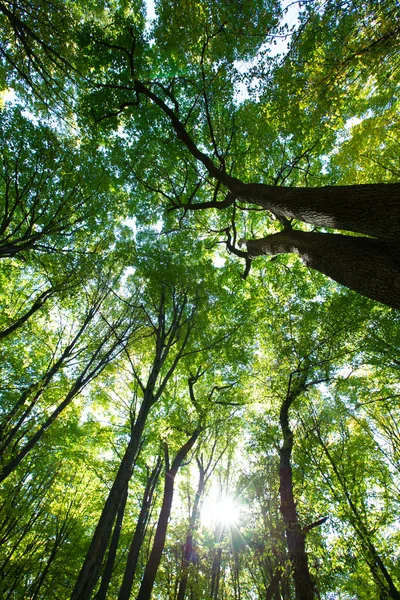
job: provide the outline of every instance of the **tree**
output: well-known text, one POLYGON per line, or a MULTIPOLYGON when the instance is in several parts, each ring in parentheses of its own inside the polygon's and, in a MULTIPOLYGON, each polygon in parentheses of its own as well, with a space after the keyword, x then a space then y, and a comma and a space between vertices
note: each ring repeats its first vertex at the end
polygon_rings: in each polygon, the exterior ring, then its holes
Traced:
MULTIPOLYGON (((37 377, 27 385, 12 386, 4 404, 1 426, 2 467, 0 474, 0 482, 9 476, 26 456, 41 439, 51 425, 92 380, 96 378, 122 351, 128 339, 134 337, 142 324, 135 313, 123 306, 116 309, 106 302, 109 292, 106 281, 103 289, 97 289, 84 308, 81 323, 77 320, 72 324, 69 340, 65 333, 65 323, 62 324, 49 355, 46 352, 34 366, 39 372, 37 377), (101 310, 109 310, 109 319, 103 319, 101 310)), ((12 382, 14 374, 10 368, 9 378, 12 382)))
POLYGON ((204 452, 200 452, 201 446, 197 454, 196 460, 198 471, 198 481, 196 489, 192 508, 189 520, 189 525, 184 546, 182 565, 182 572, 178 589, 177 600, 184 600, 187 586, 190 566, 194 561, 194 538, 198 525, 201 503, 208 481, 209 480, 227 448, 228 442, 223 446, 221 451, 217 446, 219 436, 215 435, 209 454, 205 457, 204 452))
POLYGON ((153 544, 152 550, 149 557, 144 574, 138 596, 138 600, 150 600, 152 589, 164 547, 167 527, 172 504, 174 488, 174 481, 177 473, 183 462, 194 445, 201 431, 200 429, 196 429, 190 437, 178 451, 171 465, 169 461, 168 447, 165 448, 165 476, 163 500, 153 544))
POLYGON ((0 456, 0 594, 6 598, 71 598, 149 596, 235 600, 251 597, 284 600, 294 597, 398 597, 399 441, 398 416, 399 317, 389 307, 399 308, 399 214, 398 7, 394 0, 330 0, 285 7, 279 0, 233 3, 227 0, 157 0, 155 20, 147 24, 143 1, 86 2, 0 1, 0 183, 2 203, 0 214, 0 355, 1 359, 0 456), (243 508, 237 525, 213 527, 201 504, 227 490, 243 508), (178 462, 166 465, 165 497, 158 486, 160 446, 177 458, 195 431, 204 427, 196 461, 177 477, 178 462), (224 461, 212 467, 227 443, 224 461))
POLYGON ((97 580, 114 521, 133 472, 134 465, 139 453, 150 413, 162 399, 172 378, 176 376, 177 368, 187 360, 195 361, 197 355, 204 354, 221 344, 228 336, 219 322, 216 327, 217 335, 213 338, 206 340, 197 332, 204 315, 208 303, 201 299, 200 290, 190 289, 186 278, 189 274, 187 269, 172 271, 167 257, 161 259, 165 269, 162 275, 154 273, 154 269, 158 269, 160 263, 150 265, 145 260, 142 277, 151 272, 153 276, 148 285, 143 278, 141 289, 143 297, 148 301, 139 309, 143 312, 149 347, 140 349, 126 347, 126 351, 133 381, 137 387, 132 402, 129 427, 129 438, 119 468, 84 562, 73 593, 73 598, 89 598, 97 580), (135 361, 135 352, 144 352, 143 361, 135 361), (166 278, 168 272, 171 278, 166 278))
POLYGON ((112 178, 101 156, 91 146, 79 144, 74 136, 55 132, 51 125, 33 124, 31 120, 23 116, 21 107, 1 111, 0 121, 1 185, 3 202, 0 220, 0 258, 17 257, 27 258, 28 252, 69 254, 78 253, 96 253, 103 245, 111 242, 112 236, 106 233, 111 223, 110 217, 116 214, 116 202, 122 206, 122 196, 114 191, 111 198, 112 178), (95 236, 94 231, 101 220, 103 225, 95 236))
POLYGON ((247 245, 247 254, 237 250, 235 246, 236 239, 228 239, 228 249, 249 261, 259 255, 294 252, 303 258, 306 265, 316 269, 353 290, 395 308, 400 308, 400 288, 398 266, 399 252, 397 241, 400 232, 398 227, 399 217, 397 212, 400 196, 400 184, 368 184, 352 186, 329 186, 321 188, 300 188, 278 187, 257 183, 245 183, 217 167, 209 157, 200 150, 186 130, 184 125, 165 101, 137 79, 134 83, 134 90, 152 100, 167 116, 176 134, 196 160, 200 161, 210 176, 217 181, 217 190, 221 184, 229 191, 224 201, 214 200, 197 204, 189 202, 181 207, 187 210, 194 210, 214 208, 219 209, 251 205, 260 206, 284 221, 284 231, 259 240, 240 240, 247 245), (289 219, 303 221, 317 227, 331 228, 358 233, 363 237, 345 236, 341 234, 297 231, 293 229, 289 219))
POLYGON ((143 542, 144 537, 150 514, 150 510, 153 496, 163 464, 159 456, 155 466, 149 475, 144 492, 140 511, 132 540, 129 548, 129 552, 126 561, 126 565, 122 582, 118 597, 118 600, 129 600, 130 595, 133 582, 139 557, 139 553, 143 542))
MULTIPOLYGON (((187 24, 187 38, 172 76, 158 75, 157 70, 170 61, 166 48, 172 51, 171 25, 162 21, 167 16, 174 21, 175 17, 160 2, 160 18, 155 27, 155 39, 160 45, 152 72, 143 62, 144 41, 136 59, 136 45, 126 46, 123 35, 114 34, 113 46, 103 37, 101 43, 114 48, 113 61, 119 61, 120 71, 105 83, 97 82, 99 89, 103 84, 102 99, 107 109, 99 109, 96 90, 93 99, 96 119, 101 121, 121 116, 128 135, 140 135, 144 122, 156 121, 157 137, 166 119, 169 126, 186 150, 187 156, 177 146, 175 150, 184 178, 172 172, 168 160, 153 159, 153 165, 142 170, 134 167, 137 178, 152 193, 167 199, 169 207, 182 210, 184 214, 195 211, 214 209, 228 211, 227 224, 220 229, 231 252, 249 261, 257 255, 294 252, 303 258, 306 265, 318 270, 352 289, 395 308, 399 308, 398 258, 399 184, 386 181, 339 185, 302 185, 297 177, 296 185, 288 185, 292 172, 304 161, 312 161, 316 142, 294 153, 289 164, 281 164, 272 183, 247 183, 248 176, 245 169, 240 170, 236 157, 246 154, 240 139, 240 125, 231 126, 232 114, 238 114, 243 136, 247 137, 247 124, 234 104, 233 74, 228 69, 228 56, 237 50, 239 57, 241 40, 235 40, 230 51, 226 47, 233 16, 219 22, 218 8, 209 3, 200 22, 187 24), (247 253, 238 249, 236 231, 243 223, 233 215, 257 208, 270 214, 283 225, 283 231, 255 240, 242 236, 242 240, 247 246, 247 253), (298 229, 302 222, 317 228, 354 232, 357 236, 298 229), (186 52, 191 55, 192 65, 190 72, 180 72, 179 66, 186 52), (156 113, 150 108, 146 99, 160 110, 160 125, 156 113), (154 173, 165 171, 169 174, 154 181, 154 173), (192 31, 200 34, 200 38, 189 38, 192 31), (229 112, 221 105, 228 102, 229 112), (221 58, 221 47, 226 54, 221 58)), ((321 17, 308 6, 303 14, 304 24, 301 34, 307 37, 321 17)), ((358 22, 354 4, 345 28, 356 44, 362 45, 363 41, 356 36, 358 22)), ((270 75, 274 86, 287 86, 285 58, 270 75)), ((378 47, 382 57, 392 53, 386 45, 377 42, 376 46, 358 51, 375 61, 378 47)), ((318 96, 320 124, 315 123, 326 138, 325 113, 328 109, 324 99, 318 96)), ((277 131, 271 142, 277 144, 280 137, 295 136, 297 132, 293 123, 294 134, 285 123, 283 132, 277 131)), ((323 18, 334 28, 334 3, 328 3, 323 18)), ((350 68, 358 53, 355 49, 353 58, 343 57, 344 64, 350 68)), ((393 30, 388 36, 392 43, 398 41, 398 30, 393 30)), ((320 50, 332 52, 329 41, 325 38, 320 50)), ((324 151, 332 153, 335 146, 332 139, 324 151)), ((370 19, 374 7, 368 3, 365 9, 370 19)), ((252 49, 253 56, 260 46, 256 43, 252 49)), ((254 171, 254 165, 246 165, 248 172, 254 171)), ((264 173, 269 171, 267 155, 264 173)), ((379 14, 379 22, 388 18, 379 14)), ((341 33, 333 29, 333 38, 341 33)), ((305 167, 306 177, 312 167, 305 167)), ((258 104, 260 112, 264 107, 261 101, 258 104)), ((286 63, 293 64, 290 54, 286 63)), ((295 39, 293 52, 298 52, 295 39)), ((317 174, 316 181, 325 179, 317 174)), ((253 14, 250 27, 255 23, 253 14)))

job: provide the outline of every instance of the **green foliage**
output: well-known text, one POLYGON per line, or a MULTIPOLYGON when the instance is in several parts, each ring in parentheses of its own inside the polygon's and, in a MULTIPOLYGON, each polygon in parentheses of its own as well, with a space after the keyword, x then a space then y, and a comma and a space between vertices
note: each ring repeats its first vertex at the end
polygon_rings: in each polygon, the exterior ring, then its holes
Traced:
MULTIPOLYGON (((238 238, 263 237, 288 226, 279 215, 240 199, 221 210, 228 191, 193 154, 165 107, 174 113, 198 149, 223 173, 276 188, 398 182, 398 81, 399 13, 395 0, 303 2, 292 28, 279 1, 157 0, 155 21, 146 24, 144 1, 0 2, 0 78, 2 91, 13 88, 15 99, 0 106, 0 326, 1 392, 0 419, 1 474, 0 595, 5 598, 69 598, 149 390, 151 403, 137 452, 108 596, 117 598, 149 475, 167 445, 172 457, 197 426, 203 431, 180 473, 164 552, 152 597, 174 600, 185 569, 182 552, 188 531, 193 532, 194 550, 188 567, 187 597, 197 600, 295 597, 279 491, 280 409, 290 392, 296 391, 288 414, 294 442, 291 463, 296 510, 306 536, 309 565, 321 598, 396 598, 388 582, 399 590, 399 492, 400 454, 398 377, 400 338, 399 320, 394 312, 335 284, 289 255, 255 259, 246 281, 238 238), (206 514, 207 501, 227 493, 242 508, 236 524, 211 523, 206 514), (201 515, 190 521, 201 469, 208 473, 201 494, 201 515), (158 105, 136 89, 138 79, 158 97, 158 105), (287 51, 277 52, 274 43, 282 37, 288 42, 287 51), (213 205, 206 210, 192 208, 208 201, 213 205)), ((131 596, 137 594, 152 544, 163 492, 161 480, 155 488, 131 596)), ((291 219, 293 228, 310 230, 312 225, 291 219)))

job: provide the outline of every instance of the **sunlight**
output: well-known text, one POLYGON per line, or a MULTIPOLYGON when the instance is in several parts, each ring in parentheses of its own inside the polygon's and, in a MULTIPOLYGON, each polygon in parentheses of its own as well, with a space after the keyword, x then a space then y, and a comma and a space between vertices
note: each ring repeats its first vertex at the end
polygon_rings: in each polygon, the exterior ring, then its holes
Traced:
POLYGON ((238 524, 240 517, 240 508, 234 499, 228 496, 222 497, 221 496, 213 500, 209 498, 204 504, 202 510, 202 517, 203 523, 214 527, 220 525, 227 527, 230 527, 238 524))

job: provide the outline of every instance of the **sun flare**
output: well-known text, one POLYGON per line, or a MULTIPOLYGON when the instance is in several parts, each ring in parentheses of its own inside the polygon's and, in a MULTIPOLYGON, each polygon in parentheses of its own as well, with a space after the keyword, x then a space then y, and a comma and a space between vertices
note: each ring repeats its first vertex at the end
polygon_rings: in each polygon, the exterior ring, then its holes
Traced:
POLYGON ((240 519, 240 508, 236 501, 232 498, 227 496, 223 497, 220 496, 214 500, 210 500, 204 504, 202 512, 203 521, 214 526, 222 525, 226 527, 237 525, 240 519))

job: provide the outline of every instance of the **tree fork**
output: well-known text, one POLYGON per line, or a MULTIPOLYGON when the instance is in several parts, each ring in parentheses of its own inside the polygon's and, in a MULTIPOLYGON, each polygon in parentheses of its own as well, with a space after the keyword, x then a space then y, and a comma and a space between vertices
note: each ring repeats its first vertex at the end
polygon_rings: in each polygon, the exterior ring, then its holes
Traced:
MULTIPOLYGON (((177 136, 196 160, 202 163, 210 175, 223 185, 240 201, 260 206, 277 215, 295 219, 321 227, 326 227, 368 235, 384 240, 398 240, 400 236, 400 183, 381 183, 318 187, 290 187, 272 186, 260 183, 245 183, 215 165, 211 158, 201 151, 173 110, 156 94, 140 81, 135 80, 135 89, 138 94, 143 94, 161 109, 168 118, 177 136)), ((185 207, 189 210, 200 208, 208 208, 210 203, 203 204, 185 207)))

